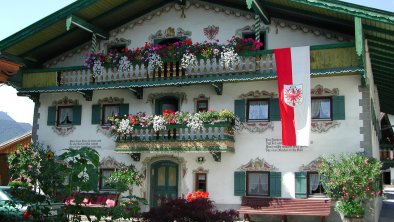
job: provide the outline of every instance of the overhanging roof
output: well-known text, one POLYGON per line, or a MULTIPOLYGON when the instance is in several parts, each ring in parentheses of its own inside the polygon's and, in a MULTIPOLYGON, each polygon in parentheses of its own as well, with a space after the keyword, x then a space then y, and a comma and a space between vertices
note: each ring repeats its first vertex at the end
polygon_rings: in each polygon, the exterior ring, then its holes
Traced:
MULTIPOLYGON (((394 70, 394 13, 335 0, 258 0, 268 16, 286 19, 354 36, 354 17, 361 17, 365 35, 370 47, 369 51, 371 56, 373 73, 379 91, 381 108, 383 112, 394 114, 394 95, 391 91, 394 85, 390 83, 394 78, 392 74, 394 70)), ((46 17, 0 42, 0 52, 16 56, 24 60, 36 63, 37 69, 44 62, 91 40, 91 34, 77 27, 72 27, 70 31, 65 30, 67 16, 74 15, 107 32, 131 20, 136 19, 153 10, 163 6, 168 3, 181 1, 167 0, 80 0, 46 17)), ((240 10, 247 10, 245 0, 202 0, 208 2, 240 10)))

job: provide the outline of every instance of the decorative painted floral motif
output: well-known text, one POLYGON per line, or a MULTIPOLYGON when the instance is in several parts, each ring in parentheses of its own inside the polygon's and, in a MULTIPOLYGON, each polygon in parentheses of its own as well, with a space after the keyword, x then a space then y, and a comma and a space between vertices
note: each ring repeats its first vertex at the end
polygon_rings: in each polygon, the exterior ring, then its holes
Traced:
POLYGON ((219 27, 218 26, 210 25, 209 26, 203 29, 204 33, 205 36, 210 40, 211 40, 215 39, 219 31, 219 27))

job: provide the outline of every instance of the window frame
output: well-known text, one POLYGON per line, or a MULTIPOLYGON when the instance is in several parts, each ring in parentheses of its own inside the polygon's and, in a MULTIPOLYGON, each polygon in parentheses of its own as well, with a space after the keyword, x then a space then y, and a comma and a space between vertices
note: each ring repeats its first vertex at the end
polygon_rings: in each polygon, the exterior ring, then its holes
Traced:
POLYGON ((196 172, 195 175, 195 189, 193 190, 198 191, 208 192, 206 191, 208 190, 207 187, 208 183, 207 182, 207 173, 203 172, 196 172), (199 183, 198 176, 201 175, 205 175, 205 190, 200 190, 199 187, 199 183))
POLYGON ((64 127, 73 126, 74 124, 74 105, 62 105, 60 106, 56 106, 56 127, 64 127), (71 124, 60 124, 61 120, 60 122, 60 110, 63 109, 67 109, 65 108, 70 108, 71 110, 72 115, 72 119, 71 124))
MULTIPOLYGON (((266 48, 267 42, 267 31, 265 30, 261 30, 260 33, 260 39, 262 35, 263 37, 264 35, 263 39, 262 44, 263 42, 262 48, 258 49, 261 50, 267 50, 267 46, 266 48)), ((255 32, 251 31, 244 31, 246 32, 242 32, 241 38, 244 39, 245 39, 246 34, 247 35, 254 35, 254 37, 252 38, 253 37, 248 37, 246 38, 250 38, 254 39, 255 41, 256 37, 255 32)))
POLYGON ((308 197, 325 196, 326 194, 325 190, 320 180, 319 183, 320 190, 324 191, 323 192, 319 193, 312 193, 312 191, 310 189, 310 176, 311 174, 315 174, 319 175, 320 174, 316 171, 308 171, 307 174, 307 197, 308 197))
POLYGON ((202 100, 197 100, 196 103, 196 112, 204 112, 204 111, 200 111, 199 108, 199 106, 200 104, 205 102, 206 104, 206 110, 205 112, 207 112, 209 108, 209 103, 208 99, 200 99, 202 100))
POLYGON ((109 126, 112 124, 110 123, 105 123, 105 111, 106 107, 110 107, 117 106, 119 111, 120 111, 120 105, 122 104, 102 104, 101 107, 101 126, 109 126))
POLYGON ((104 178, 103 173, 105 171, 110 171, 111 173, 115 171, 117 169, 113 168, 100 168, 99 177, 99 190, 108 190, 106 191, 112 190, 116 190, 113 188, 107 188, 103 187, 104 185, 103 183, 106 178, 104 178))
POLYGON ((269 197, 270 195, 270 171, 246 171, 245 180, 246 180, 245 195, 248 196, 254 196, 265 197, 269 197), (249 175, 250 173, 254 173, 267 174, 268 180, 268 191, 266 195, 260 195, 252 194, 254 195, 249 194, 249 175))
POLYGON ((270 100, 267 98, 255 98, 251 99, 247 99, 246 102, 246 122, 269 122, 270 120, 270 100), (249 119, 250 102, 252 101, 263 101, 267 102, 268 107, 267 112, 267 119, 249 119))
MULTIPOLYGON (((319 100, 325 99, 329 99, 330 101, 330 118, 312 118, 312 114, 311 116, 311 120, 314 121, 333 121, 333 98, 330 96, 324 96, 320 97, 311 97, 311 104, 312 104, 312 100, 314 100, 321 99, 319 100)), ((312 107, 312 105, 310 106, 312 107)))

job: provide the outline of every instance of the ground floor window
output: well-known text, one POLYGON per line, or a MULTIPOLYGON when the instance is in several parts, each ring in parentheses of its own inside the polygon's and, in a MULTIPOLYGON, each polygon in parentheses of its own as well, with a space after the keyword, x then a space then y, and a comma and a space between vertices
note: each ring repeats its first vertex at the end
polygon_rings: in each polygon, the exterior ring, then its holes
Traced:
POLYGON ((103 190, 114 189, 109 185, 108 180, 109 177, 114 170, 115 169, 100 169, 100 174, 99 189, 101 190, 103 190))
POLYGON ((308 175, 308 195, 319 195, 319 194, 323 195, 325 192, 324 188, 321 182, 321 178, 318 172, 309 172, 308 175))
POLYGON ((246 189, 248 197, 249 196, 269 196, 269 172, 247 172, 246 175, 246 183, 247 189, 246 189))
POLYGON ((195 176, 195 182, 196 182, 195 186, 195 190, 199 191, 203 191, 206 192, 207 190, 207 174, 205 173, 196 173, 195 176))

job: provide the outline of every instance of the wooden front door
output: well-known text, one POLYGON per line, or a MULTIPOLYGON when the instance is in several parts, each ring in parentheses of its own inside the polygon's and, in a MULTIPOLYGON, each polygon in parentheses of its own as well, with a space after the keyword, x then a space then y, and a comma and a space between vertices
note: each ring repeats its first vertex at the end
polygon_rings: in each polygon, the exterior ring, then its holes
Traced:
POLYGON ((161 161, 154 163, 151 167, 151 192, 150 203, 151 207, 158 207, 161 203, 169 200, 178 198, 178 164, 170 161, 161 161))

